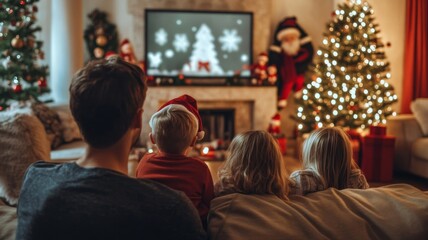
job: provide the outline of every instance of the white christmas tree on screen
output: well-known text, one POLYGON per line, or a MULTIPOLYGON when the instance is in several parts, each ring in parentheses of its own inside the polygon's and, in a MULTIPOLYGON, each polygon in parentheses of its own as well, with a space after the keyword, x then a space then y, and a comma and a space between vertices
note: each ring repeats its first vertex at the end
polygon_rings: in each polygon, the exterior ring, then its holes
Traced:
POLYGON ((215 40, 212 34, 210 28, 206 24, 202 24, 199 29, 196 33, 196 41, 193 45, 193 49, 192 54, 190 58, 190 62, 184 65, 183 70, 183 74, 196 75, 201 75, 212 74, 216 75, 223 74, 223 71, 219 64, 219 60, 217 58, 217 53, 215 49, 214 40, 215 40))

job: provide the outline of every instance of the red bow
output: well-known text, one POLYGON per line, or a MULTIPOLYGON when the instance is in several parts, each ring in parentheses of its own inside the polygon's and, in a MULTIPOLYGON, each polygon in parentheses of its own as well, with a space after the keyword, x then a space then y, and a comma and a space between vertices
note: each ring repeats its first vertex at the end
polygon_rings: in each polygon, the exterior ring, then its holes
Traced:
POLYGON ((204 69, 208 72, 210 72, 210 63, 208 62, 203 62, 199 61, 198 64, 198 71, 202 70, 203 69, 204 69))

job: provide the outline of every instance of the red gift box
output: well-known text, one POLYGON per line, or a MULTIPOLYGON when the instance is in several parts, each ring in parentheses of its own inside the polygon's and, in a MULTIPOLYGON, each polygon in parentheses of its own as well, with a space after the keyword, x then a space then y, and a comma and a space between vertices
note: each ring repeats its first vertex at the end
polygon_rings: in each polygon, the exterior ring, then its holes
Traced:
POLYGON ((285 155, 286 151, 286 138, 284 137, 276 137, 276 139, 278 143, 282 154, 285 155))
POLYGON ((368 182, 369 181, 373 181, 388 182, 392 181, 394 151, 395 137, 391 136, 378 136, 368 135, 363 138, 363 149, 361 170, 362 170, 368 182))
POLYGON ((350 137, 353 154, 353 158, 356 163, 360 166, 361 166, 361 154, 362 138, 360 133, 352 129, 350 130, 348 130, 347 133, 350 137))
POLYGON ((382 125, 374 125, 370 126, 370 135, 377 136, 385 136, 386 134, 386 127, 382 125))

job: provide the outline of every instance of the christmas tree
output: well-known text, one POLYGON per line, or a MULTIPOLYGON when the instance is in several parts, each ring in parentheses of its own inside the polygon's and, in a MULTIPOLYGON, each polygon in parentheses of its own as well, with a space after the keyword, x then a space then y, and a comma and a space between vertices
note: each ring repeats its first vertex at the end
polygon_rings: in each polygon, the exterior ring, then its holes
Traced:
POLYGON ((383 51, 384 47, 379 36, 379 25, 374 23, 373 9, 366 1, 352 0, 343 4, 339 4, 339 8, 333 13, 333 19, 327 26, 327 30, 324 34, 323 44, 319 48, 313 65, 308 72, 302 97, 297 100, 297 112, 298 128, 300 132, 309 132, 316 128, 326 126, 341 126, 353 129, 359 128, 363 129, 374 124, 385 124, 387 116, 395 114, 391 106, 397 99, 393 88, 388 82, 391 76, 389 72, 390 66, 383 51))
POLYGON ((116 27, 115 25, 108 22, 107 19, 107 14, 95 8, 88 16, 92 23, 88 25, 85 31, 84 36, 85 42, 90 55, 91 59, 99 59, 104 58, 107 52, 112 52, 116 53, 118 49, 118 39, 116 27))
POLYGON ((214 43, 214 38, 209 27, 205 24, 202 24, 198 31, 196 33, 196 41, 193 46, 193 50, 190 59, 190 67, 186 65, 183 69, 183 74, 194 74, 196 75, 201 74, 203 75, 208 73, 217 74, 222 74, 223 70, 219 64, 219 60, 217 58, 217 54, 214 43))
POLYGON ((13 100, 21 101, 31 99, 37 100, 40 95, 48 91, 46 77, 48 73, 48 67, 39 64, 39 60, 44 58, 44 54, 41 49, 44 42, 36 40, 35 33, 42 30, 39 26, 34 26, 36 19, 35 15, 38 9, 35 3, 39 0, 2 0, 0 3, 0 96, 0 111, 5 110, 13 100))

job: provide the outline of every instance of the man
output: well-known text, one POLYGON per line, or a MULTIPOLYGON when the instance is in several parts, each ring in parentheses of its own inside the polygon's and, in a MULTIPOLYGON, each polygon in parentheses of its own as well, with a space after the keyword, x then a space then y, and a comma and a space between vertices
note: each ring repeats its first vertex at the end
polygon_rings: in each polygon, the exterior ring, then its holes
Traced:
POLYGON ((18 205, 18 218, 17 239, 204 239, 205 235, 196 210, 183 193, 174 191, 163 185, 147 180, 137 180, 127 176, 127 159, 132 146, 138 138, 141 130, 143 106, 147 88, 144 74, 140 68, 117 58, 92 62, 75 74, 70 87, 70 109, 88 146, 86 155, 74 163, 57 164, 40 162, 34 164, 27 170, 18 205))
POLYGON ((293 89, 297 97, 301 94, 300 90, 302 90, 304 83, 304 75, 309 65, 312 61, 313 55, 313 48, 310 37, 307 34, 297 23, 297 19, 294 17, 289 17, 280 22, 275 32, 274 38, 274 44, 270 46, 269 57, 269 65, 273 65, 277 68, 278 78, 278 108, 281 109, 287 105, 287 101, 289 94, 293 89))

